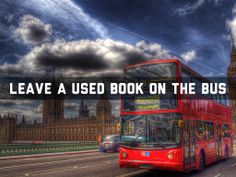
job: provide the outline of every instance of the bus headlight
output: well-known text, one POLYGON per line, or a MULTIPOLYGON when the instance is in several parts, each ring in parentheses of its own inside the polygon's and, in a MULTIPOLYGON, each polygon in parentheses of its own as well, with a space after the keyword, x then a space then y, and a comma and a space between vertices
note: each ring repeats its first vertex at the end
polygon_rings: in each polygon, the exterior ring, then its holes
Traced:
POLYGON ((127 153, 126 152, 122 152, 122 158, 126 158, 127 157, 127 153))
POLYGON ((172 160, 173 159, 173 155, 172 152, 169 152, 167 156, 168 158, 168 159, 172 160))

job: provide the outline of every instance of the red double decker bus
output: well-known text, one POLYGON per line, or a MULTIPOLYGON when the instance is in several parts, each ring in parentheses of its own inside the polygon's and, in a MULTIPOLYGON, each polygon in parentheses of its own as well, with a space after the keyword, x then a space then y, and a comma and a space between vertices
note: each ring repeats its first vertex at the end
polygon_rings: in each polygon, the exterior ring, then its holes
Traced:
POLYGON ((140 95, 126 95, 122 97, 121 104, 121 119, 120 123, 121 127, 121 140, 119 156, 119 163, 120 167, 133 167, 149 169, 157 169, 181 171, 181 172, 190 171, 195 169, 202 170, 208 165, 222 159, 227 159, 232 156, 233 151, 232 130, 231 110, 228 105, 226 95, 210 94, 204 96, 199 93, 199 83, 205 82, 209 81, 179 61, 174 59, 169 60, 151 60, 147 62, 129 66, 124 69, 123 78, 125 82, 135 82, 158 83, 163 82, 167 83, 166 93, 157 95, 144 94, 140 95), (167 85, 172 82, 179 83, 185 83, 190 82, 197 83, 196 88, 196 94, 192 95, 188 94, 180 94, 180 89, 178 89, 178 93, 174 95, 173 87, 167 85))

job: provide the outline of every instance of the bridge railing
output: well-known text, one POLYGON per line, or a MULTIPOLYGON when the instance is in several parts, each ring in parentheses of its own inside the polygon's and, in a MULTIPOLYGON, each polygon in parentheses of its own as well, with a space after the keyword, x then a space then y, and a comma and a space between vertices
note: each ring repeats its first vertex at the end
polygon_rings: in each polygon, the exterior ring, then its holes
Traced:
POLYGON ((87 150, 93 150, 98 149, 98 143, 96 142, 79 142, 73 143, 69 142, 71 143, 55 143, 35 144, 24 144, 26 145, 12 144, 0 145, 0 157, 6 156, 21 155, 36 154, 47 153, 66 152, 78 151, 87 150))

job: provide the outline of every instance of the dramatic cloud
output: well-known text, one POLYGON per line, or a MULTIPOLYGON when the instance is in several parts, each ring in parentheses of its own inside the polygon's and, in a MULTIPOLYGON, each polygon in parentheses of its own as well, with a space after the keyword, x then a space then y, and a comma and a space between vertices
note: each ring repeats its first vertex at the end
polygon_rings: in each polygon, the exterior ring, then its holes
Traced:
POLYGON ((43 112, 43 104, 39 104, 36 108, 33 109, 33 112, 37 113, 40 114, 38 113, 42 114, 43 112))
POLYGON ((30 15, 24 15, 24 16, 20 18, 20 20, 19 27, 13 30, 14 35, 17 39, 21 39, 25 44, 36 44, 41 43, 47 41, 52 32, 52 28, 50 24, 46 24, 44 23, 39 19, 30 15))
POLYGON ((68 42, 64 41, 56 41, 53 43, 49 43, 43 44, 32 49, 32 51, 27 54, 20 59, 18 63, 14 64, 8 64, 6 63, 0 66, 0 71, 3 73, 8 73, 17 74, 22 73, 26 75, 29 74, 39 74, 45 71, 45 68, 50 67, 54 67, 58 69, 62 69, 64 74, 68 76, 80 76, 85 74, 96 75, 100 73, 104 74, 115 73, 119 73, 125 64, 130 64, 135 63, 149 59, 155 59, 170 58, 171 56, 170 51, 163 49, 161 45, 156 43, 152 44, 149 44, 143 41, 137 43, 133 45, 128 44, 120 41, 116 41, 109 39, 104 40, 102 39, 98 39, 94 41, 88 40, 84 40, 68 42))
POLYGON ((34 120, 41 121, 42 114, 34 111, 32 111, 32 105, 33 105, 39 101, 27 100, 13 100, 1 99, 0 102, 0 115, 4 117, 4 115, 15 116, 17 115, 17 123, 20 123, 22 119, 23 115, 28 123, 33 123, 34 120))
POLYGON ((228 20, 226 23, 231 32, 232 37, 234 40, 234 46, 236 46, 236 3, 232 11, 233 15, 233 16, 232 20, 228 20))
POLYGON ((196 52, 193 50, 185 52, 181 55, 181 56, 185 62, 190 62, 194 60, 195 58, 196 60, 196 52))
POLYGON ((206 0, 198 0, 194 3, 185 5, 185 6, 176 10, 176 14, 177 13, 182 16, 184 16, 192 13, 199 8, 204 5, 205 1, 206 0))

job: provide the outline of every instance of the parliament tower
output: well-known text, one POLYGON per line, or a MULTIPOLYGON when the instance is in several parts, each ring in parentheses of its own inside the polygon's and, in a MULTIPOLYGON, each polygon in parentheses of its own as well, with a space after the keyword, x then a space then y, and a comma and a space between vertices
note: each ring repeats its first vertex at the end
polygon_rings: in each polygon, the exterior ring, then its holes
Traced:
POLYGON ((52 94, 50 95, 45 95, 43 101, 43 123, 47 125, 52 125, 54 122, 55 121, 64 119, 64 96, 62 95, 58 95, 57 92, 59 77, 56 80, 55 73, 55 68, 48 68, 46 71, 46 75, 47 81, 52 83, 52 94))
POLYGON ((111 107, 112 107, 110 102, 105 94, 101 96, 96 105, 96 114, 97 118, 100 122, 109 123, 111 119, 112 115, 111 111, 111 107))
POLYGON ((233 40, 232 42, 231 52, 230 59, 230 63, 228 67, 227 75, 229 88, 229 96, 231 103, 232 110, 233 126, 233 130, 235 134, 236 132, 236 50, 233 40))

